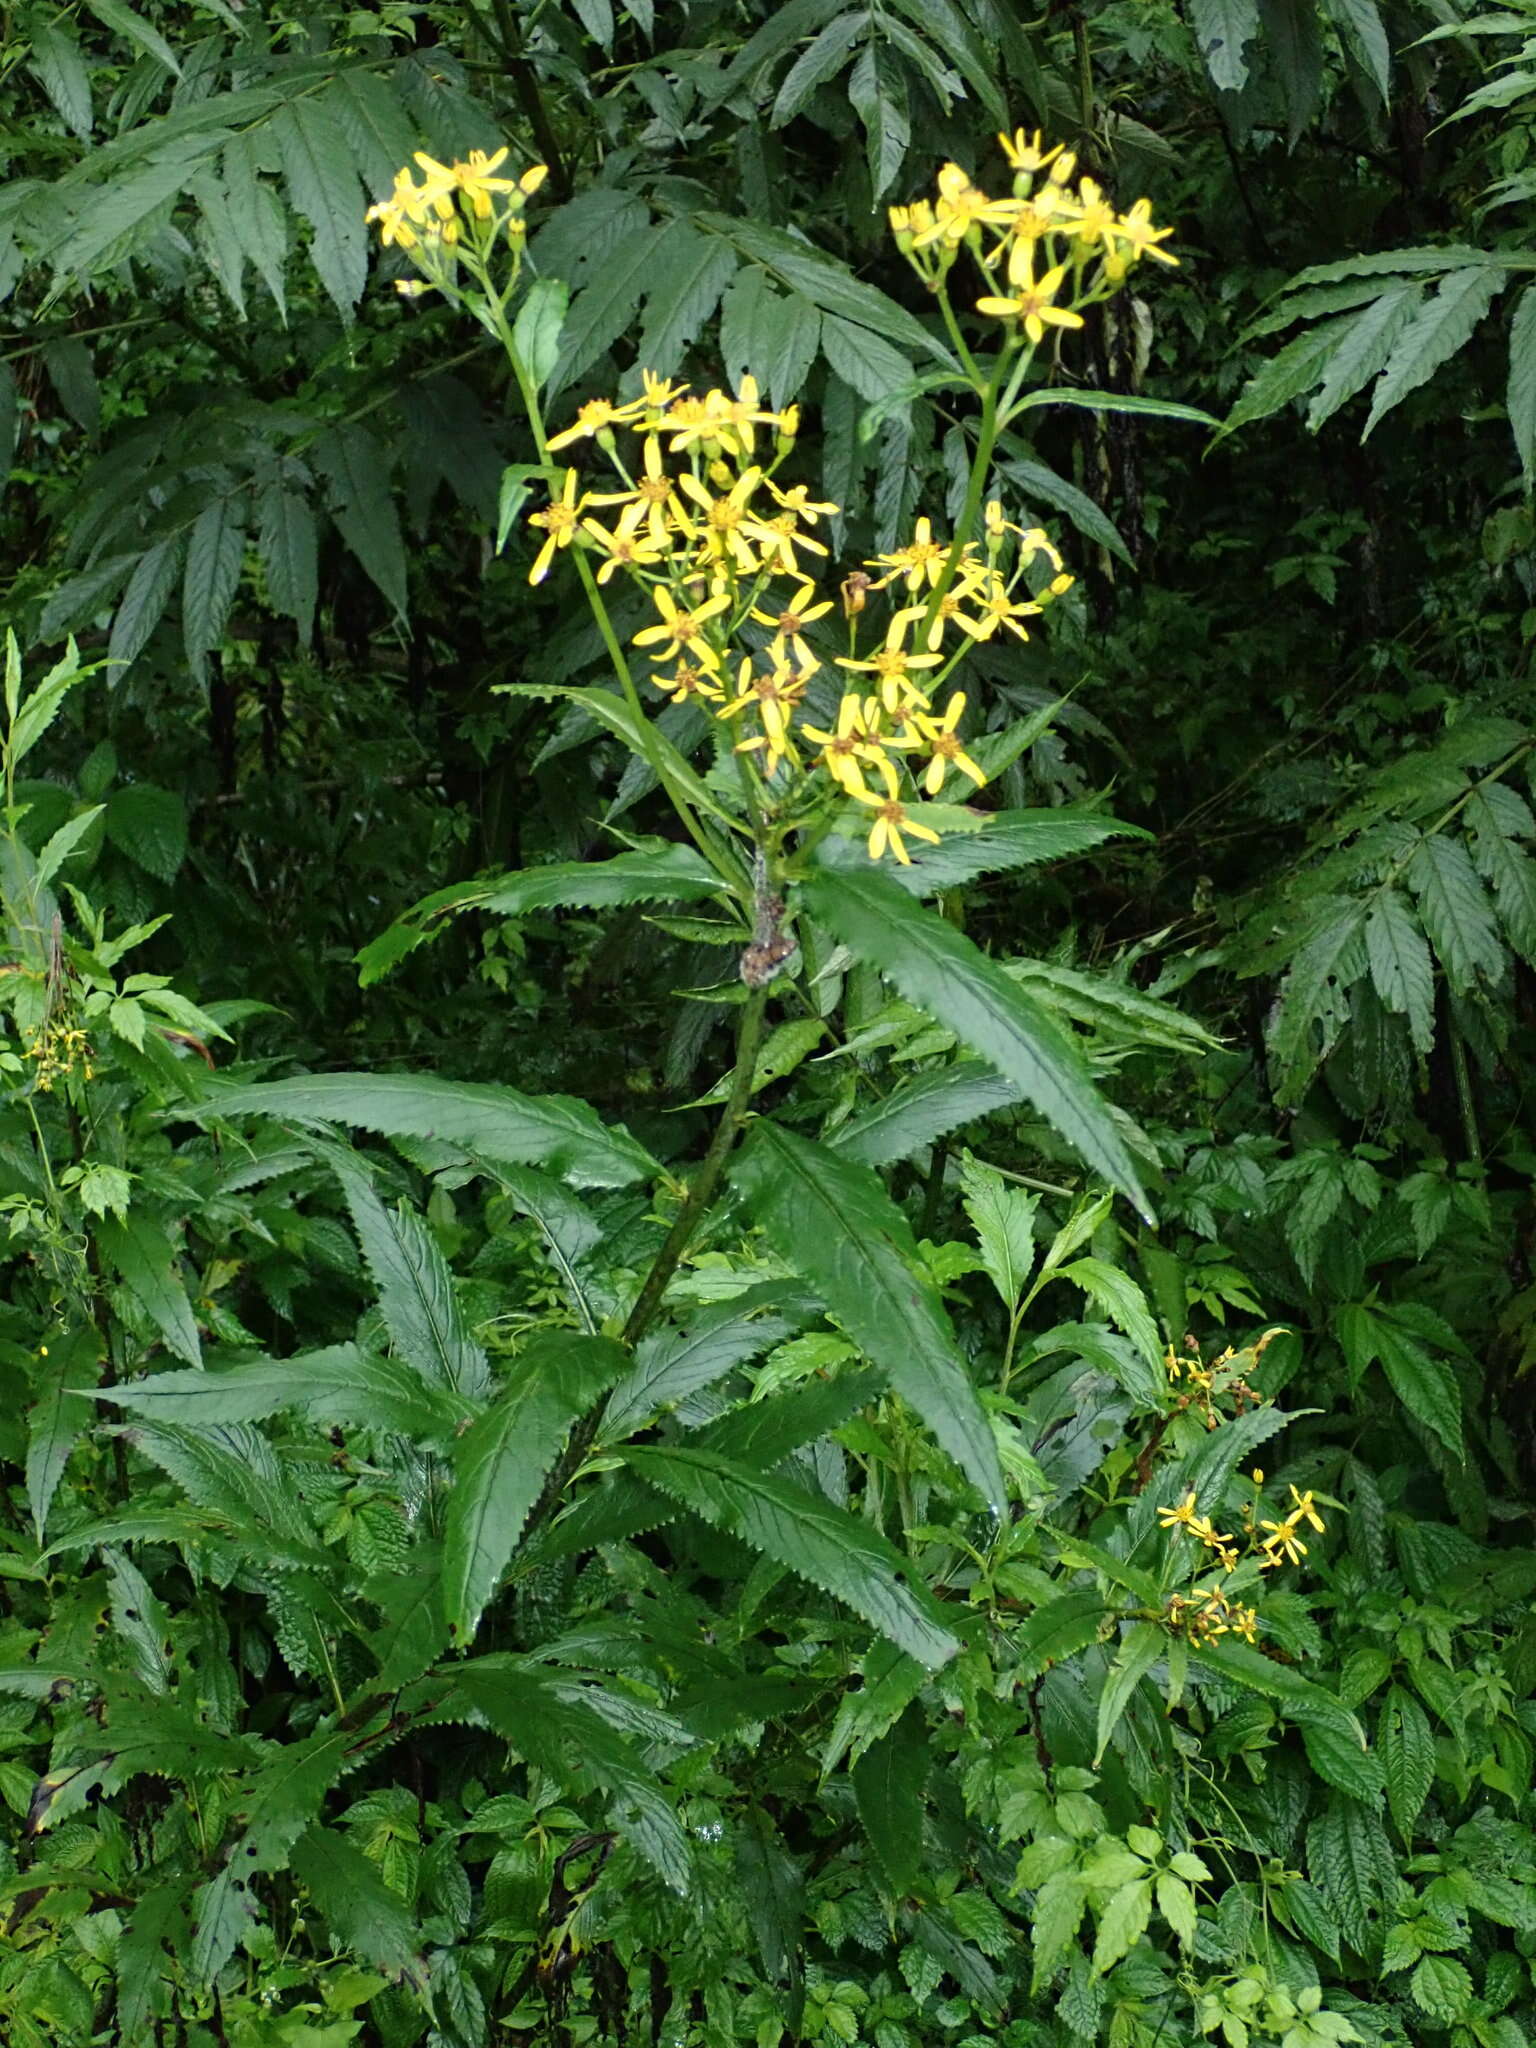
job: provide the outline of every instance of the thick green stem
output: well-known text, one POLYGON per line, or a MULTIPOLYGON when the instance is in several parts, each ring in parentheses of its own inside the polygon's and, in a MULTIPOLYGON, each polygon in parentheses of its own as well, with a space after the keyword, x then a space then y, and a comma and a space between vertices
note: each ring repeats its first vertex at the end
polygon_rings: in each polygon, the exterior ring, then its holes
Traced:
POLYGON ((768 991, 766 987, 750 990, 743 1006, 738 1033, 736 1060, 730 1092, 713 1140, 624 1326, 622 1342, 631 1345, 637 1342, 656 1315, 672 1277, 716 1191, 749 1104, 763 1032, 768 991))
MULTIPOLYGON (((624 1325, 620 1340, 628 1346, 637 1343, 660 1309, 667 1288, 716 1191, 748 1106, 764 1024, 768 990, 764 987, 750 990, 742 1010, 730 1093, 710 1147, 697 1172, 624 1325)), ((527 1525, 527 1534, 543 1524, 582 1465, 596 1440, 604 1404, 599 1401, 573 1428, 564 1453, 551 1472, 527 1525)))

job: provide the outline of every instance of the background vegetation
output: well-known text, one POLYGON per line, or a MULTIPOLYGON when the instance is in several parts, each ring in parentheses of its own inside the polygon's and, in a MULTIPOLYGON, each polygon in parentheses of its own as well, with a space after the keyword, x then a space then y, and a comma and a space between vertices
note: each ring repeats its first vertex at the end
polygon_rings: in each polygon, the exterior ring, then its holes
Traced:
MULTIPOLYGON (((1536 11, 1464 14, 1454 0, 858 0, 515 0, 373 7, 39 0, 0 24, 0 431, 6 680, 0 1318, 0 2030, 18 2048, 309 2048, 557 2042, 1323 2048, 1340 2041, 1524 2048, 1536 2019, 1533 1075, 1536 359, 1536 11), (517 499, 536 453, 501 350, 446 303, 397 296, 363 217, 415 150, 549 165, 528 212, 530 266, 570 291, 543 398, 553 426, 644 368, 802 403, 796 477, 845 509, 828 531, 844 569, 960 512, 976 408, 934 384, 940 330, 885 221, 951 161, 1005 189, 998 129, 1062 141, 1123 206, 1146 194, 1175 251, 1040 361, 1043 389, 1116 393, 1121 410, 1047 404, 1000 444, 988 487, 1053 535, 1079 580, 1028 644, 982 645, 968 686, 993 825, 915 864, 908 935, 887 952, 795 890, 748 1138, 661 1299, 641 1293, 720 1115, 742 1003, 740 908, 569 875, 678 837, 655 772, 614 731, 603 646, 566 573, 534 587, 517 499), (1028 1001, 1145 1188, 1146 1214, 1100 1181, 1006 1064, 1028 1001), (987 1053, 943 1001, 954 961, 1014 1019, 987 1053), (1209 1600, 1215 1535, 1242 1555, 1209 1600)), ((653 727, 705 773, 706 726, 681 705, 653 727)))

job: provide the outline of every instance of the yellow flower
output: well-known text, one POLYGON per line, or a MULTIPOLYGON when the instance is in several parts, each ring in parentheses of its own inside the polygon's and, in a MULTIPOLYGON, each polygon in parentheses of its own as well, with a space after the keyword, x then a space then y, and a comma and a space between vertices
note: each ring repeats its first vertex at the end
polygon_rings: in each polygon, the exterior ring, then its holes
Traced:
POLYGON ((997 138, 1012 168, 1023 175, 1034 175, 1047 168, 1061 152, 1061 144, 1048 149, 1044 149, 1041 131, 1037 130, 1031 135, 1020 127, 1010 135, 1001 132, 997 138))
POLYGON ((1151 201, 1144 198, 1134 203, 1129 212, 1121 217, 1110 232, 1108 239, 1117 256, 1123 260, 1134 261, 1145 255, 1165 264, 1177 267, 1179 259, 1157 245, 1172 236, 1173 228, 1154 228, 1151 221, 1151 201))
POLYGON ((780 414, 762 408, 758 383, 750 373, 743 377, 739 394, 734 398, 723 392, 710 393, 710 400, 715 401, 723 424, 734 430, 734 437, 741 452, 748 456, 753 455, 755 443, 755 426, 759 424, 781 429, 783 423, 780 414))
POLYGON ((598 585, 605 585, 621 567, 633 574, 649 568, 666 559, 665 551, 647 534, 637 531, 644 507, 632 503, 623 510, 615 527, 610 530, 591 517, 582 520, 582 530, 592 538, 605 556, 595 575, 598 585))
POLYGON ((729 558, 742 573, 753 574, 761 567, 757 550, 750 543, 755 540, 776 554, 780 538, 775 529, 752 512, 750 501, 762 478, 762 471, 750 467, 738 478, 726 494, 714 496, 691 474, 682 475, 677 486, 704 515, 704 546, 713 559, 729 558))
POLYGON ((528 524, 543 527, 547 536, 529 573, 529 584, 539 584, 547 574, 556 550, 568 547, 577 534, 585 498, 578 501, 576 494, 579 478, 577 470, 567 469, 561 497, 547 505, 542 511, 530 515, 528 524))
POLYGON ((681 704, 697 699, 723 701, 723 690, 714 676, 685 659, 680 658, 671 676, 652 678, 657 687, 667 692, 673 704, 681 704))
POLYGON ((957 768, 979 787, 986 783, 986 774, 964 750, 956 729, 965 709, 966 697, 957 691, 949 700, 942 721, 918 712, 913 722, 930 749, 932 757, 921 785, 930 797, 939 795, 949 767, 957 768))
POLYGON ((1314 1502, 1314 1493, 1309 1489, 1303 1495, 1293 1486, 1289 1489, 1294 1506, 1288 1518, 1293 1523, 1307 1522, 1317 1533, 1324 1533, 1325 1525, 1318 1514, 1314 1502))
POLYGON ((535 164, 521 174, 517 182, 520 193, 525 197, 531 197, 539 191, 549 175, 548 166, 543 164, 535 164))
POLYGON ((756 710, 764 732, 737 745, 736 752, 766 750, 766 770, 771 778, 782 758, 794 752, 790 736, 790 717, 802 694, 809 676, 782 663, 770 671, 753 673, 751 657, 745 657, 739 665, 736 696, 722 705, 716 716, 723 720, 734 718, 749 708, 756 710))
POLYGON ((1022 566, 1029 566, 1037 554, 1044 554, 1058 573, 1063 570, 1063 558, 1044 531, 1038 527, 1020 531, 1019 559, 1022 566))
POLYGON ((907 590, 915 593, 926 585, 933 586, 939 582, 949 551, 949 544, 933 540, 931 522, 926 516, 916 521, 913 542, 873 559, 868 566, 883 568, 888 572, 872 586, 881 589, 900 576, 904 578, 907 590))
POLYGON ((606 398, 599 397, 586 402, 580 407, 574 424, 549 440, 548 450, 554 452, 580 439, 591 438, 613 426, 631 424, 642 408, 643 400, 617 404, 606 398))
POLYGON ((817 593, 814 585, 807 580, 799 585, 793 601, 775 612, 753 607, 750 617, 761 624, 772 626, 775 630, 769 651, 776 661, 790 656, 809 672, 821 666, 803 637, 806 626, 832 610, 831 600, 814 603, 817 593))
POLYGON ((959 165, 949 162, 941 167, 938 176, 938 199, 933 203, 933 221, 913 236, 913 247, 920 248, 938 238, 957 245, 974 228, 983 223, 1004 223, 1011 217, 1014 207, 1012 198, 993 200, 971 182, 969 175, 959 165))
POLYGON ((883 647, 866 659, 839 658, 837 665, 850 670, 869 673, 878 678, 880 697, 887 710, 892 711, 904 700, 924 701, 924 692, 912 679, 911 671, 930 669, 939 665, 942 657, 936 653, 915 653, 902 645, 911 622, 921 615, 916 609, 896 613, 889 624, 883 647))
POLYGON ((1118 217, 1102 190, 1093 179, 1085 176, 1079 183, 1079 202, 1076 220, 1072 224, 1072 231, 1079 242, 1087 248, 1100 243, 1106 248, 1112 247, 1112 234, 1118 223, 1118 217))
POLYGON ((1032 277, 1032 243, 1019 242, 1010 254, 1009 279, 1014 288, 1012 297, 986 296, 976 302, 978 311, 1000 319, 1021 321, 1029 340, 1036 345, 1043 341, 1046 326, 1068 329, 1081 328, 1084 323, 1081 314, 1052 304, 1066 277, 1065 267, 1057 264, 1037 282, 1032 277))
POLYGON ((851 795, 868 791, 859 764, 874 765, 885 760, 879 727, 881 710, 877 699, 863 699, 854 691, 842 697, 835 729, 831 731, 805 726, 801 728, 805 739, 822 747, 820 762, 837 783, 851 795))
POLYGON ((957 612, 957 621, 974 640, 983 641, 990 639, 1003 627, 1024 642, 1030 637, 1021 620, 1040 615, 1041 605, 1032 599, 1017 604, 1011 597, 1007 586, 999 576, 991 573, 983 585, 968 596, 967 602, 975 607, 974 613, 957 612))
POLYGON ((659 661, 682 659, 686 650, 689 658, 718 670, 721 655, 704 639, 703 630, 708 621, 729 607, 729 598, 723 594, 714 594, 690 609, 679 608, 669 588, 658 586, 652 592, 663 622, 646 627, 634 635, 634 645, 661 648, 651 659, 659 661))
POLYGON ((413 158, 426 174, 425 185, 421 188, 420 197, 423 208, 435 212, 440 222, 447 223, 454 220, 453 195, 458 188, 459 180, 457 169, 442 164, 423 151, 416 151, 413 158))
POLYGON ((426 216, 426 205, 429 188, 417 185, 410 170, 408 166, 396 172, 391 197, 368 208, 366 220, 379 223, 383 246, 397 245, 404 249, 415 247, 418 238, 413 228, 421 225, 426 216))
POLYGON ((1259 1526, 1271 1533, 1262 1539, 1262 1545, 1268 1556, 1268 1563, 1278 1564, 1283 1559, 1298 1565, 1302 1557, 1308 1554, 1308 1547, 1300 1541, 1294 1516, 1279 1522, 1264 1519, 1259 1526))
POLYGON ((900 864, 911 865, 911 857, 904 842, 903 834, 934 844, 939 843, 939 833, 912 820, 897 798, 899 784, 891 762, 882 757, 878 764, 887 789, 884 797, 863 788, 849 790, 849 794, 857 801, 874 809, 875 815, 868 839, 867 849, 870 860, 879 860, 888 847, 900 864))
POLYGON ((488 219, 492 212, 493 194, 514 192, 520 189, 517 181, 493 175, 509 155, 508 147, 503 146, 490 156, 479 150, 470 151, 467 162, 455 164, 452 168, 456 176, 460 192, 469 203, 476 219, 488 219))
POLYGON ((643 473, 630 490, 593 495, 590 502, 599 505, 639 503, 643 508, 643 519, 652 542, 659 548, 669 544, 670 527, 674 525, 686 535, 692 532, 677 494, 675 481, 663 469, 659 440, 652 433, 644 442, 643 473))
POLYGON ((1163 1528, 1170 1529, 1180 1526, 1191 1526, 1195 1519, 1195 1509, 1196 1493, 1192 1488, 1185 1496, 1177 1508, 1164 1508, 1158 1510, 1158 1522, 1163 1528))

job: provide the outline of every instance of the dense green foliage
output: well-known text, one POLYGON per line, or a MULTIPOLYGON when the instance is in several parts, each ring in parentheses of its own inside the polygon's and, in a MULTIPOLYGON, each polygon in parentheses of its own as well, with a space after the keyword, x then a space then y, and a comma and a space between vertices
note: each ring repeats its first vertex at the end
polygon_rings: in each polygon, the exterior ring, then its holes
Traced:
MULTIPOLYGON (((1536 849, 1536 526, 1536 13, 1416 0, 938 0, 494 0, 462 5, 37 0, 0 24, 4 712, 0 825, 0 1209, 7 1229, 0 1327, 0 2036, 9 2048, 476 2048, 500 2042, 1054 2048, 1526 2048, 1536 2029, 1536 1209, 1536 849), (847 648, 838 583, 914 533, 977 537, 983 498, 1054 543, 1077 580, 1029 630, 976 641, 962 731, 986 786, 934 765, 908 867, 866 855, 868 824, 825 778, 797 812, 704 701, 642 702, 590 605, 595 557, 564 549, 534 584, 544 486, 604 474, 591 440, 547 450, 594 397, 637 397, 641 370, 801 408, 767 461, 826 503, 811 711, 847 648), (998 193, 1022 123, 1128 206, 1145 194, 1174 239, 1030 356, 915 276, 887 222, 953 161, 998 193), (446 163, 502 148, 531 179, 502 331, 466 293, 411 295, 411 246, 380 247, 365 218, 419 149, 446 163)), ((624 642, 650 613, 621 578, 601 591, 624 642)))

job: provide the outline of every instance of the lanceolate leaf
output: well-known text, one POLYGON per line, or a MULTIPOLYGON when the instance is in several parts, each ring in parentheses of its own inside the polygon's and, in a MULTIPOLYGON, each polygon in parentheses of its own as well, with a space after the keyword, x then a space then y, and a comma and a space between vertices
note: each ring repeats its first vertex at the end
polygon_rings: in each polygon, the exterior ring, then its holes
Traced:
POLYGON ((468 1643, 511 1555, 546 1475, 572 1424, 629 1365, 626 1351, 609 1339, 572 1333, 548 1333, 534 1339, 512 1361, 510 1387, 462 1438, 454 1453, 455 1485, 449 1501, 442 1572, 443 1601, 452 1637, 460 1647, 468 1643))
POLYGON ((1434 997, 1433 964, 1424 935, 1398 890, 1388 888, 1375 899, 1366 925, 1365 938, 1372 980, 1384 1006, 1407 1017, 1411 1039, 1417 1051, 1427 1055, 1432 1045, 1434 1029, 1434 997))
POLYGON ((601 1434, 605 1441, 620 1441, 667 1408, 672 1408, 787 1337, 795 1326, 787 1317, 771 1314, 743 1315, 731 1303, 722 1310, 702 1316, 688 1330, 658 1329, 645 1336, 637 1347, 634 1365, 614 1389, 605 1409, 601 1434))
POLYGON ((66 1335, 57 1336, 49 1346, 47 1359, 40 1359, 33 1402, 29 1413, 26 1464, 27 1499, 37 1539, 42 1542, 52 1502, 75 1442, 91 1425, 94 1409, 90 1396, 101 1372, 101 1346, 93 1327, 86 1325, 66 1335))
MULTIPOLYGON (((1454 271, 1442 279, 1436 293, 1415 310, 1411 322, 1400 335, 1376 387, 1364 434, 1368 436, 1382 417, 1412 391, 1422 385, 1469 340, 1505 280, 1501 272, 1485 265, 1454 271)), ((1342 5, 1369 5, 1371 0, 1339 0, 1342 5)))
POLYGON ((971 1479, 1001 1511, 1005 1496, 994 1440, 936 1291, 921 1269, 909 1226, 872 1172, 764 1119, 731 1171, 754 1216, 786 1259, 812 1284, 850 1335, 882 1370, 971 1479))
POLYGON ((1026 994, 963 934, 932 912, 918 909, 899 886, 870 867, 868 872, 817 870, 802 884, 805 902, 812 915, 868 963, 878 968, 907 998, 945 1025, 1021 1090, 1058 1132, 1145 1213, 1147 1205, 1132 1158, 1076 1047, 1026 994))
POLYGON ((1459 1459, 1465 1456, 1462 1434, 1460 1389, 1453 1368, 1384 1317, 1374 1317, 1373 1338, 1377 1356, 1401 1403, 1417 1420, 1430 1430, 1453 1456, 1459 1459))
MULTIPOLYGON (((1104 814, 1063 808, 1059 810, 1013 810, 988 814, 975 831, 947 835, 938 846, 917 846, 910 866, 900 868, 888 878, 917 895, 934 895, 980 877, 1070 858, 1115 837, 1143 837, 1141 828, 1126 825, 1104 814)), ((869 866, 863 842, 827 841, 819 855, 826 864, 861 871, 869 866)))
POLYGON ((395 1348, 430 1384, 473 1396, 483 1391, 488 1379, 487 1358, 467 1326, 445 1258, 422 1218, 412 1210, 386 1208, 374 1190, 367 1172, 354 1154, 328 1147, 325 1156, 340 1180, 365 1258, 379 1288, 381 1310, 395 1348))
POLYGON ((1190 13, 1200 52, 1213 83, 1220 91, 1239 92, 1245 84, 1250 70, 1245 47, 1259 32, 1258 0, 1192 0, 1190 13))
POLYGON ((319 278, 344 319, 351 319, 368 275, 364 196, 344 127, 333 111, 313 98, 300 96, 273 116, 272 127, 292 204, 312 228, 311 253, 319 278))
POLYGON ((452 1671, 452 1685, 518 1753, 576 1792, 597 1783, 609 1794, 611 1819, 675 1892, 689 1889, 693 1859, 681 1824, 655 1778, 643 1768, 628 1743, 584 1701, 579 1690, 502 1656, 476 1658, 452 1671))
POLYGON ((1536 478, 1536 288, 1528 287, 1522 294, 1516 306, 1510 327, 1507 406, 1511 428, 1528 490, 1536 478))
POLYGON ((882 1166, 907 1157, 944 1135, 997 1110, 1019 1104, 1023 1091, 979 1061, 963 1060, 900 1083, 883 1100, 862 1111, 827 1136, 826 1143, 836 1153, 871 1166, 882 1166))
POLYGON ((499 1085, 456 1082, 435 1076, 357 1074, 312 1076, 221 1091, 200 1109, 203 1116, 263 1115, 354 1126, 384 1135, 443 1139, 462 1146, 472 1157, 540 1165, 582 1186, 624 1186, 659 1170, 655 1161, 625 1132, 607 1130, 589 1105, 564 1095, 533 1097, 499 1085))
POLYGON ((624 1457, 640 1477, 708 1522, 731 1533, 843 1601, 928 1669, 937 1668, 956 1654, 961 1645, 943 1624, 908 1562, 879 1532, 826 1501, 782 1481, 703 1451, 628 1448, 624 1457))
POLYGON ((386 1885, 376 1865, 345 1836, 317 1824, 306 1830, 295 1845, 291 1856, 293 1873, 309 1894, 311 1903, 339 1942, 366 1963, 397 1979, 408 1978, 419 1986, 425 1981, 415 1926, 403 1899, 386 1885))
POLYGON ((427 1441, 452 1438, 458 1426, 473 1416, 473 1407, 423 1383, 422 1374, 401 1361, 374 1358, 353 1345, 341 1345, 281 1360, 262 1359, 225 1371, 179 1371, 160 1373, 104 1391, 102 1398, 154 1419, 201 1425, 262 1420, 286 1409, 303 1409, 316 1420, 386 1429, 427 1441))
POLYGON ((184 1285, 175 1264, 175 1251, 164 1229, 148 1215, 135 1208, 125 1223, 110 1215, 96 1220, 96 1237, 107 1260, 158 1329, 168 1348, 192 1365, 201 1364, 200 1340, 184 1285))
POLYGON ((914 1889, 923 1861, 923 1789, 931 1762, 921 1714, 910 1707, 895 1727, 867 1749, 851 1769, 858 1814, 883 1877, 891 1890, 901 1895, 914 1889))
POLYGON ((1435 1773, 1435 1742, 1426 1714, 1413 1695, 1394 1684, 1383 1706, 1377 1732, 1377 1746, 1384 1771, 1387 1801, 1392 1821, 1405 1842, 1412 1842, 1414 1825, 1432 1786, 1435 1773))

